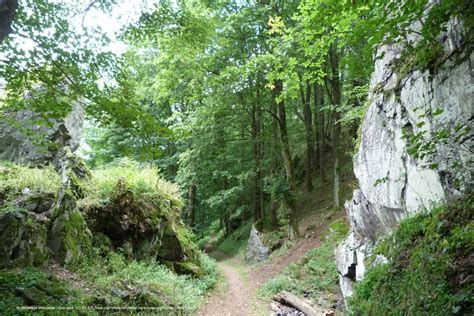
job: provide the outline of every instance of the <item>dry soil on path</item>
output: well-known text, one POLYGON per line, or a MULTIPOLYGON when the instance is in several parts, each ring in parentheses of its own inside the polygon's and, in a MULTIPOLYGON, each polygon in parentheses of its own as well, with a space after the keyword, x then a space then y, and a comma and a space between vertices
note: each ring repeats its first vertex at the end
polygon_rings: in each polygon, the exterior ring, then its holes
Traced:
POLYGON ((329 216, 321 216, 321 214, 317 214, 305 219, 305 223, 319 223, 308 228, 308 225, 302 225, 302 231, 306 233, 302 238, 293 243, 291 247, 283 254, 277 257, 272 258, 263 265, 255 267, 247 265, 239 258, 235 257, 229 257, 224 253, 217 251, 213 252, 210 256, 216 259, 223 273, 223 279, 209 296, 207 301, 199 311, 197 315, 210 316, 225 316, 270 315, 269 302, 265 301, 257 296, 258 290, 265 282, 281 273, 290 264, 299 262, 308 251, 316 247, 319 247, 321 243, 320 233, 328 222, 343 216, 343 212, 334 213, 329 216))
POLYGON ((198 314, 205 316, 227 316, 262 315, 268 315, 265 305, 257 297, 257 288, 249 278, 248 268, 237 258, 227 258, 222 252, 215 252, 211 255, 218 260, 218 264, 223 273, 223 281, 219 283, 217 287, 213 292, 204 306, 200 310, 198 314))

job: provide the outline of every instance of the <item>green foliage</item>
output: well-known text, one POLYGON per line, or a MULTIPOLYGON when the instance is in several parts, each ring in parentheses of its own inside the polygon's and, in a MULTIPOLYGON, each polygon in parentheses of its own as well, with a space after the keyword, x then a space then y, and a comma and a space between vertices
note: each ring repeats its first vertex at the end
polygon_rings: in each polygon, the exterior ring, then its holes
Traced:
POLYGON ((231 255, 238 255, 243 256, 247 246, 248 239, 250 235, 251 223, 246 224, 241 226, 226 238, 218 243, 218 248, 219 250, 231 255))
POLYGON ((377 315, 382 313, 394 315, 405 314, 428 314, 432 315, 465 314, 472 313, 474 284, 468 277, 472 264, 470 260, 474 251, 474 232, 473 217, 474 197, 472 193, 462 200, 446 206, 441 206, 434 209, 428 214, 420 214, 401 222, 399 229, 381 242, 375 250, 371 260, 378 254, 382 254, 388 258, 389 263, 379 265, 369 270, 363 281, 356 286, 354 297, 350 301, 350 310, 352 314, 377 315))
POLYGON ((59 174, 54 169, 52 166, 47 166, 40 168, 31 168, 27 166, 16 165, 14 164, 2 162, 0 165, 0 192, 12 192, 12 194, 18 194, 27 187, 32 193, 56 193, 59 189, 61 183, 59 174))
POLYGON ((103 201, 113 198, 120 190, 120 185, 126 186, 127 190, 132 191, 135 197, 148 196, 157 196, 167 200, 175 206, 181 206, 182 204, 177 186, 163 179, 156 168, 149 166, 144 166, 140 167, 139 164, 129 159, 122 159, 113 163, 92 171, 92 177, 86 187, 84 199, 79 201, 79 205, 88 205, 99 204, 103 201))
POLYGON ((175 310, 180 310, 185 313, 190 313, 196 310, 208 290, 214 286, 218 278, 217 265, 204 254, 200 254, 200 260, 204 273, 202 278, 193 278, 189 276, 177 275, 164 266, 151 260, 137 261, 128 261, 119 253, 113 252, 104 258, 98 256, 83 265, 77 272, 80 276, 93 285, 103 298, 111 304, 117 306, 152 306, 156 307, 165 306, 171 307, 175 310), (108 294, 109 293, 128 292, 129 296, 122 298, 108 294))
MULTIPOLYGON (((71 109, 73 103, 79 103, 83 106, 87 104, 86 99, 96 106, 88 106, 87 110, 97 114, 108 111, 107 106, 98 101, 105 90, 101 88, 100 79, 105 73, 112 70, 115 60, 114 55, 102 49, 110 42, 107 37, 101 30, 91 30, 84 26, 80 32, 75 28, 72 22, 80 14, 85 14, 84 10, 88 5, 87 1, 70 2, 62 1, 26 0, 20 1, 12 27, 14 32, 0 44, 2 55, 0 62, 0 76, 3 80, 3 94, 0 100, 0 112, 7 113, 18 110, 29 110, 40 114, 37 124, 44 126, 52 126, 52 119, 64 118, 71 109)), ((100 1, 100 9, 109 10, 113 0, 100 1)), ((43 135, 36 135, 35 139, 39 139, 43 135)))

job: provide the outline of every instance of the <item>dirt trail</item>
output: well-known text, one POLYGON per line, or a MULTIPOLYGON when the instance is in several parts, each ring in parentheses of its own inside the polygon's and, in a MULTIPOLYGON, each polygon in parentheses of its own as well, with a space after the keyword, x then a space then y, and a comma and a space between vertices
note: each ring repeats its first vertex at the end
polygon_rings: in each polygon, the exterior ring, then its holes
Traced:
POLYGON ((311 249, 320 245, 320 237, 312 236, 298 241, 285 254, 280 257, 274 258, 263 265, 258 267, 250 267, 237 258, 226 258, 224 253, 216 252, 210 255, 218 260, 218 264, 223 272, 225 281, 218 285, 216 289, 198 314, 205 316, 236 316, 259 315, 268 315, 271 313, 268 302, 263 301, 257 297, 257 291, 263 284, 271 278, 277 275, 287 266, 292 263, 297 262, 311 249))
POLYGON ((225 253, 218 251, 213 252, 210 256, 216 259, 223 272, 225 281, 218 285, 202 308, 199 310, 198 315, 209 316, 236 316, 259 315, 270 315, 269 303, 262 300, 257 297, 258 290, 265 282, 279 274, 289 265, 300 261, 307 252, 315 247, 319 247, 321 242, 320 233, 330 220, 333 220, 343 216, 343 212, 330 214, 332 216, 322 216, 323 214, 317 214, 307 217, 305 221, 306 225, 302 225, 302 231, 306 233, 302 238, 294 242, 293 246, 283 255, 273 258, 261 266, 255 267, 251 267, 247 265, 240 259, 236 257, 228 257, 225 253), (317 225, 313 225, 312 229, 308 229, 308 223, 318 223, 317 225))
POLYGON ((198 315, 209 316, 236 316, 269 314, 269 311, 265 313, 266 309, 263 303, 256 298, 256 294, 257 288, 254 283, 249 280, 248 275, 248 271, 245 265, 236 258, 226 258, 225 254, 219 252, 215 252, 211 255, 218 260, 218 264, 223 272, 225 281, 219 284, 203 308, 199 311, 198 315))

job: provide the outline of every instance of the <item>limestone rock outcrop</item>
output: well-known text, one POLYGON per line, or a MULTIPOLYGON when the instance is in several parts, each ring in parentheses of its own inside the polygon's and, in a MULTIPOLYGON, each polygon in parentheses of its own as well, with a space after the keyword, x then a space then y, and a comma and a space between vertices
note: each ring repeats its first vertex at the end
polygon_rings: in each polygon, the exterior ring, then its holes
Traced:
POLYGON ((371 81, 370 104, 367 109, 363 123, 360 146, 354 160, 354 171, 358 181, 359 189, 355 190, 352 199, 345 204, 351 227, 349 235, 336 251, 337 266, 340 274, 340 284, 344 297, 351 296, 353 289, 353 283, 362 280, 366 270, 364 260, 378 240, 392 231, 402 219, 415 213, 429 210, 433 204, 447 201, 472 187, 472 147, 474 138, 472 128, 474 117, 473 52, 465 47, 457 21, 451 21, 447 32, 440 37, 447 59, 436 69, 421 71, 417 70, 401 75, 393 67, 402 54, 403 46, 395 44, 380 47, 371 81), (414 149, 420 151, 426 149, 426 155, 417 155, 412 152, 414 137, 421 147, 414 149))
POLYGON ((263 262, 267 260, 269 256, 270 251, 263 243, 256 228, 252 226, 249 239, 245 258, 247 262, 256 263, 263 262))
POLYGON ((40 164, 54 160, 57 151, 67 147, 73 152, 78 148, 83 134, 84 114, 84 109, 81 104, 75 103, 72 107, 71 112, 62 120, 50 120, 51 126, 46 127, 38 124, 39 114, 24 110, 19 111, 15 113, 11 113, 0 120, 0 160, 6 160, 24 163, 35 163, 40 164))
MULTIPOLYGON (((91 253, 92 247, 92 236, 82 215, 77 208, 75 194, 69 183, 69 177, 62 179, 57 175, 51 178, 55 174, 46 172, 46 169, 29 169, 25 167, 12 166, 0 168, 0 181, 4 183, 0 188, 0 268, 32 266, 41 266, 52 259, 59 263, 67 265, 74 265, 80 262, 83 258, 91 253), (30 177, 40 177, 41 181, 50 183, 34 188, 34 180, 29 180, 30 184, 21 181, 20 177, 25 177, 26 170, 30 170, 30 177), (55 191, 60 187, 59 194, 55 191), (19 173, 19 169, 24 171, 19 173)), ((68 173, 72 172, 70 165, 67 166, 68 173)))

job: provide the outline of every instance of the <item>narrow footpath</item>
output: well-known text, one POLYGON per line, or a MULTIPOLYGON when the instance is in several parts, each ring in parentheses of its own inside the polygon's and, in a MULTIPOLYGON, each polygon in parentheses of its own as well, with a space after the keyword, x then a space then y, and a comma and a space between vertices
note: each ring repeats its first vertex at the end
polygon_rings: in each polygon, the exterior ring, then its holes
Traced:
POLYGON ((245 264, 240 258, 234 257, 229 257, 224 253, 217 251, 212 253, 211 257, 215 258, 223 274, 222 279, 198 313, 198 315, 209 316, 225 316, 270 315, 271 311, 267 302, 257 296, 259 287, 270 279, 281 273, 286 266, 297 262, 311 249, 320 245, 320 241, 319 237, 313 236, 306 239, 301 239, 295 243, 287 253, 268 262, 258 267, 252 267, 245 264))

